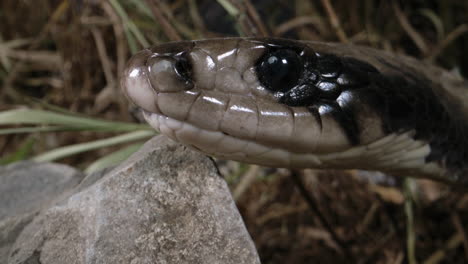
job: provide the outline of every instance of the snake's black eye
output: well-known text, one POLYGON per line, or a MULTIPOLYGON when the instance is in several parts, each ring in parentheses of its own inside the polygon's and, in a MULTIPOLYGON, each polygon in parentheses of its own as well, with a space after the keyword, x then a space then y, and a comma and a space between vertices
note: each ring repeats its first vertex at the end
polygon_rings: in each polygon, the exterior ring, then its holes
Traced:
POLYGON ((263 86, 269 90, 276 92, 277 91, 286 91, 294 87, 298 82, 301 76, 304 66, 301 58, 295 51, 286 49, 280 49, 267 54, 261 58, 257 65, 257 73, 259 80, 263 86))

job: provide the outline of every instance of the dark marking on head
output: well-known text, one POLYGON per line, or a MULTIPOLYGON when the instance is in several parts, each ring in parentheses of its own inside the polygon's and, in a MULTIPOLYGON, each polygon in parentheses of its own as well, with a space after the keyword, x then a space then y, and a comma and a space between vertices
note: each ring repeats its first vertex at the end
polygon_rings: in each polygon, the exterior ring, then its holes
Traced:
POLYGON ((316 66, 317 71, 320 72, 321 77, 326 78, 334 79, 339 75, 342 68, 342 64, 341 61, 337 56, 329 54, 324 54, 316 53, 317 58, 318 58, 316 66))
POLYGON ((455 174, 461 171, 468 171, 467 163, 468 159, 468 119, 454 101, 437 94, 431 88, 435 84, 415 73, 411 74, 400 66, 401 72, 389 75, 379 74, 371 75, 370 84, 363 89, 357 90, 361 99, 379 114, 383 121, 384 129, 387 133, 416 130, 415 139, 427 141, 431 148, 431 152, 426 158, 427 162, 435 161, 455 174))
POLYGON ((289 106, 302 106, 309 105, 309 103, 315 99, 318 95, 318 91, 315 89, 311 89, 310 86, 306 85, 299 85, 301 86, 296 86, 291 89, 285 93, 284 94, 279 100, 279 102, 289 106))
POLYGON ((345 133, 351 145, 356 145, 360 143, 360 129, 357 120, 355 116, 355 112, 351 105, 348 105, 344 108, 340 107, 337 102, 332 102, 328 103, 324 103, 323 105, 327 105, 331 109, 330 113, 334 119, 340 126, 345 133))

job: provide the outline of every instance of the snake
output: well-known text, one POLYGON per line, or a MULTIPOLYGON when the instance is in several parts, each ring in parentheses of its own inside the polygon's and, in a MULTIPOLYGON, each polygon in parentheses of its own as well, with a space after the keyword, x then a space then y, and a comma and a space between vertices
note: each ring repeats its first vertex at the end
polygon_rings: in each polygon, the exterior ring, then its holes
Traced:
POLYGON ((468 186, 468 105, 468 82, 459 76, 426 62, 409 57, 367 47, 348 44, 271 38, 219 38, 202 40, 170 42, 144 49, 131 57, 121 77, 121 87, 128 98, 142 110, 144 118, 154 128, 170 138, 203 153, 215 157, 272 167, 299 169, 357 169, 375 171, 398 175, 433 179, 459 186, 468 186))

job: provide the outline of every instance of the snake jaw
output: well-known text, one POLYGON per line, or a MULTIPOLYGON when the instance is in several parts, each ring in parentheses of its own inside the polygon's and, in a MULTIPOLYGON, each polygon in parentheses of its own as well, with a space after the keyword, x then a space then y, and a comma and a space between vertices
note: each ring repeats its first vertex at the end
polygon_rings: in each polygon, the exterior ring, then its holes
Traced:
POLYGON ((347 150, 324 154, 304 153, 296 153, 286 149, 274 148, 249 140, 237 138, 218 131, 209 131, 174 119, 169 117, 144 111, 144 116, 148 123, 157 130, 174 140, 182 143, 196 150, 216 157, 272 167, 297 168, 315 168, 354 169, 381 170, 406 175, 414 173, 420 174, 423 172, 428 175, 432 176, 436 173, 442 173, 442 169, 434 163, 425 163, 425 157, 430 153, 430 148, 427 143, 413 139, 414 131, 398 134, 390 134, 370 144, 352 147, 347 150))

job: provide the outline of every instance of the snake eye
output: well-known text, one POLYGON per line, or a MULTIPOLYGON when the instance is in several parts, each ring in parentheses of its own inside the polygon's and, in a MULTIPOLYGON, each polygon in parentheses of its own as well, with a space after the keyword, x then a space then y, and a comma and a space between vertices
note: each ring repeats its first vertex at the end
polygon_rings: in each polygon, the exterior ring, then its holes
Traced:
POLYGON ((294 87, 298 82, 301 76, 304 66, 301 58, 295 51, 286 49, 280 49, 267 54, 261 58, 257 65, 257 73, 259 80, 267 89, 275 92, 278 91, 286 91, 294 87))

